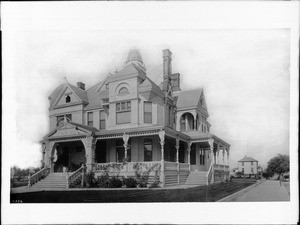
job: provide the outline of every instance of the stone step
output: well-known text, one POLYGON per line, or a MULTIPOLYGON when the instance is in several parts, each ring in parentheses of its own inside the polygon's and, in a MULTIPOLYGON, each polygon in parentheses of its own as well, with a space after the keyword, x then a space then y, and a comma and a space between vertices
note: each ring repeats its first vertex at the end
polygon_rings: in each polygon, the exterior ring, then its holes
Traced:
POLYGON ((46 177, 38 182, 34 185, 33 184, 32 188, 43 189, 56 189, 54 188, 61 189, 65 189, 67 185, 66 174, 62 173, 53 173, 51 174, 50 174, 46 177))

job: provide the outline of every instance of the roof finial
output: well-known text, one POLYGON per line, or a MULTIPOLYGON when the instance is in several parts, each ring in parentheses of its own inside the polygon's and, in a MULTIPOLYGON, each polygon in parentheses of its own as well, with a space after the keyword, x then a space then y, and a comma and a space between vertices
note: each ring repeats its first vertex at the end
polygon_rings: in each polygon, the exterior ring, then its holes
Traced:
POLYGON ((62 78, 64 78, 66 85, 68 83, 66 75, 62 78))

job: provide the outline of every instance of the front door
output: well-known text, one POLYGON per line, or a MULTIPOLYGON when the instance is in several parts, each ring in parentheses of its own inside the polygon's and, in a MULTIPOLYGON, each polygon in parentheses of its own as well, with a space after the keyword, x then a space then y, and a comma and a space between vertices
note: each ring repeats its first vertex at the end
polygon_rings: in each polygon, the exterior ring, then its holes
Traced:
POLYGON ((63 148, 59 148, 57 152, 57 160, 56 160, 54 168, 54 172, 58 172, 59 173, 64 172, 64 168, 68 168, 69 166, 69 150, 68 146, 63 146, 63 148))

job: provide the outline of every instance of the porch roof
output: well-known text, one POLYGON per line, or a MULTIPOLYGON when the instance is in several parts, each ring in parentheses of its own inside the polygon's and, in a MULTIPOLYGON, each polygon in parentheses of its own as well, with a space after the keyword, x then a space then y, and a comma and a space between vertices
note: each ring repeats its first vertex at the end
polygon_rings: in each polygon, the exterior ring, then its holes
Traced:
POLYGON ((191 138, 192 143, 193 142, 199 142, 208 141, 209 139, 213 139, 215 143, 216 142, 219 143, 224 146, 226 147, 230 147, 230 144, 226 142, 220 138, 213 134, 205 133, 199 131, 191 130, 193 131, 188 131, 182 132, 187 135, 191 138))
POLYGON ((182 133, 165 126, 149 126, 145 127, 137 127, 124 129, 108 130, 102 130, 95 133, 96 138, 100 139, 109 138, 116 138, 121 137, 125 133, 131 136, 141 136, 154 135, 158 134, 160 130, 164 130, 166 135, 167 136, 175 138, 178 137, 183 140, 187 140, 186 141, 190 140, 190 137, 185 134, 182 133))
POLYGON ((83 136, 88 136, 92 135, 99 130, 95 128, 80 124, 69 121, 64 121, 64 123, 57 127, 53 130, 43 137, 43 140, 51 139, 55 139, 76 138, 80 138, 83 136))

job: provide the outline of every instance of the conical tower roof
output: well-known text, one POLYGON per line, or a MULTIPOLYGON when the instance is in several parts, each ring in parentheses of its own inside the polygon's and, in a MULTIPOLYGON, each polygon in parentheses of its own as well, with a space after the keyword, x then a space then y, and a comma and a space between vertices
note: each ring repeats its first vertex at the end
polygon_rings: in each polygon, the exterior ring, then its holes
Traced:
POLYGON ((146 70, 145 66, 143 62, 142 57, 138 49, 136 48, 134 48, 129 51, 127 59, 125 63, 125 66, 129 65, 134 64, 140 68, 145 72, 146 70))

